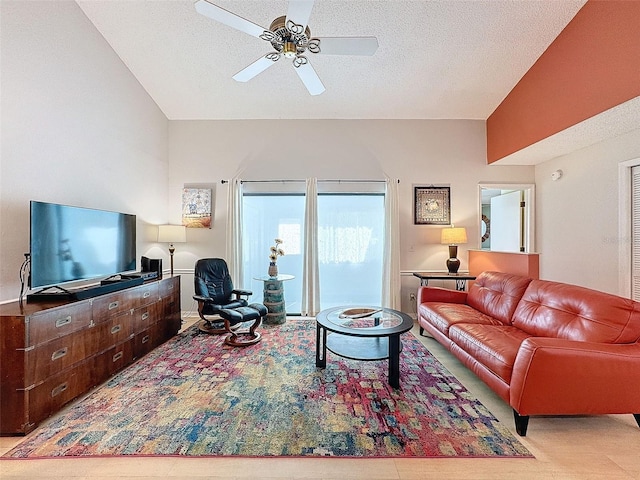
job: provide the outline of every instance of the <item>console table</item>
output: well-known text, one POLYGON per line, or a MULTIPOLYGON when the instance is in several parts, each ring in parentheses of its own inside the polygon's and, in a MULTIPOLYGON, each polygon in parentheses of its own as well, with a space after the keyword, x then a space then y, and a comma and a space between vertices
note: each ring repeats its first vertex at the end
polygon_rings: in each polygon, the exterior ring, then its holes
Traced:
POLYGON ((176 334, 181 326, 180 277, 176 276, 152 281, 116 292, 89 299, 74 301, 63 300, 20 304, 16 302, 0 305, 0 376, 2 383, 0 391, 0 435, 21 435, 32 431, 40 422, 59 410, 66 404, 104 381, 176 334))
POLYGON ((267 315, 264 323, 273 325, 284 324, 286 320, 286 306, 284 298, 284 287, 283 282, 294 279, 294 275, 280 274, 275 277, 267 276, 254 277, 254 280, 264 281, 263 298, 263 302, 268 311, 267 315))
POLYGON ((431 272, 413 272, 413 275, 419 278, 421 282, 421 286, 428 286, 429 280, 455 280, 456 284, 456 290, 461 291, 465 291, 467 280, 475 280, 477 276, 461 273, 453 273, 431 272))

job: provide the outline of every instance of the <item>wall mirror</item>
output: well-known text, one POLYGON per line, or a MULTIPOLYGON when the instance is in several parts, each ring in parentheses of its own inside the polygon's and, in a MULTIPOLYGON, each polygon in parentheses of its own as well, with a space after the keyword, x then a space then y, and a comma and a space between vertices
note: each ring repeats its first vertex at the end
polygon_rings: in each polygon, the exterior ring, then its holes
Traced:
POLYGON ((506 252, 525 252, 530 253, 534 251, 535 184, 503 184, 483 183, 479 185, 478 222, 479 228, 478 249, 506 252))

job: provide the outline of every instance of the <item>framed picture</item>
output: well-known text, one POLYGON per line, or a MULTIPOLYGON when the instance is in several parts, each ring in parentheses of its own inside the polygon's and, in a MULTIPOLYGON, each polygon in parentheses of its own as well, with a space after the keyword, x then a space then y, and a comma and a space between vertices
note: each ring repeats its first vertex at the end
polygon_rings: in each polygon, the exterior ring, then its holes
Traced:
POLYGON ((212 224, 212 188, 193 188, 185 185, 182 192, 182 224, 188 228, 211 228, 212 224))
POLYGON ((451 222, 450 199, 450 186, 445 186, 441 187, 431 186, 426 187, 416 186, 414 189, 414 224, 419 225, 449 225, 451 222))

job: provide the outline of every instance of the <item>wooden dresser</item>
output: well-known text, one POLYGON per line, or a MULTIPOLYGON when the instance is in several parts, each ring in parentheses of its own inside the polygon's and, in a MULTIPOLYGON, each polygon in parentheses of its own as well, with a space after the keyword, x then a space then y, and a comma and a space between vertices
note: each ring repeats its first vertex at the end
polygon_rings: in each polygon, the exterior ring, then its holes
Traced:
POLYGON ((72 302, 24 303, 21 308, 18 302, 0 305, 0 435, 17 435, 29 433, 43 420, 59 410, 67 403, 101 383, 176 334, 181 327, 180 276, 175 276, 149 282, 123 290, 90 299, 72 302))

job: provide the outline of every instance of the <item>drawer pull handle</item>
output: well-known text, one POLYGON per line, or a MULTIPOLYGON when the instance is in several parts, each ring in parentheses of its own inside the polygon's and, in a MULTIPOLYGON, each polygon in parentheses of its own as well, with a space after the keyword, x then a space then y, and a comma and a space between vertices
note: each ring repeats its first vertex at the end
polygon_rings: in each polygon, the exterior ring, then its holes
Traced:
POLYGON ((147 298, 150 297, 151 293, 152 292, 148 291, 143 294, 143 298, 147 298))
POLYGON ((119 360, 123 357, 123 352, 117 352, 113 357, 113 362, 115 362, 119 360))
POLYGON ((66 382, 52 389, 51 393, 51 397, 54 397, 64 392, 68 388, 68 384, 66 382))
POLYGON ((149 312, 145 312, 141 317, 142 320, 145 320, 149 318, 149 312))
POLYGON ((56 351, 52 354, 51 359, 53 361, 61 358, 65 356, 68 352, 68 348, 66 347, 63 348, 56 351))
POLYGON ((119 332, 122 328, 121 325, 116 325, 111 328, 111 334, 115 334, 119 332))
POLYGON ((62 327, 71 323, 72 319, 71 315, 63 318, 56 320, 55 324, 56 328, 58 328, 62 327))
POLYGON ((143 344, 148 342, 150 338, 149 335, 145 335, 142 339, 142 342, 143 344))
POLYGON ((118 301, 113 301, 115 302, 111 302, 108 307, 109 310, 112 310, 118 307, 119 303, 118 301))

